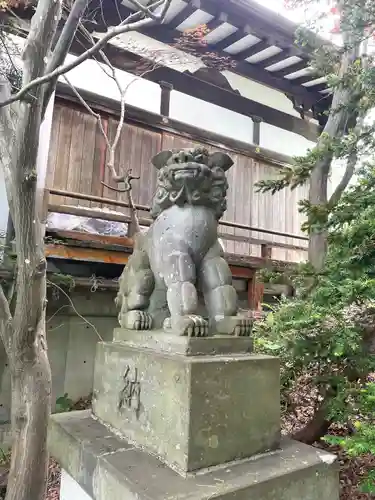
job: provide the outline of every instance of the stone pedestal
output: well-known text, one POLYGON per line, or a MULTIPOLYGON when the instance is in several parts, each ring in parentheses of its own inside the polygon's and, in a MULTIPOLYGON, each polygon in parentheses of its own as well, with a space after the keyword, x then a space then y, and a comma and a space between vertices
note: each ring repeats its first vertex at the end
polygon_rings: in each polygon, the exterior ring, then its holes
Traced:
POLYGON ((99 344, 95 367, 93 412, 103 422, 118 430, 125 438, 155 454, 170 466, 184 473, 244 458, 278 448, 280 439, 279 380, 279 364, 277 358, 248 354, 251 344, 250 338, 213 337, 189 339, 155 332, 149 338, 136 337, 136 332, 115 332, 116 340, 121 333, 128 341, 99 344), (222 354, 210 355, 205 353, 216 350, 222 354), (160 335, 160 343, 155 342, 160 335))
POLYGON ((204 338, 179 337, 160 332, 138 332, 116 329, 113 343, 99 343, 95 367, 93 412, 80 412, 54 416, 51 421, 50 448, 53 456, 60 462, 70 481, 75 480, 93 500, 183 500, 207 499, 264 500, 338 500, 338 477, 333 456, 293 442, 280 440, 279 365, 277 358, 252 354, 251 338, 219 336, 204 338))

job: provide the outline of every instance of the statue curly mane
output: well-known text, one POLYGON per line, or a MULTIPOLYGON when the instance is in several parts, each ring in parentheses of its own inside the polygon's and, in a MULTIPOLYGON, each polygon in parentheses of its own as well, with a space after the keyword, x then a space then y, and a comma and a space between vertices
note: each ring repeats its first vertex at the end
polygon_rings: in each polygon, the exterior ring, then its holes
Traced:
POLYGON ((208 150, 201 148, 162 152, 153 159, 153 164, 158 168, 157 187, 152 203, 151 214, 153 218, 157 218, 162 212, 174 205, 182 206, 187 205, 204 206, 213 210, 217 219, 221 218, 226 209, 226 196, 228 185, 225 173, 232 163, 228 156, 220 153, 209 154, 208 150))

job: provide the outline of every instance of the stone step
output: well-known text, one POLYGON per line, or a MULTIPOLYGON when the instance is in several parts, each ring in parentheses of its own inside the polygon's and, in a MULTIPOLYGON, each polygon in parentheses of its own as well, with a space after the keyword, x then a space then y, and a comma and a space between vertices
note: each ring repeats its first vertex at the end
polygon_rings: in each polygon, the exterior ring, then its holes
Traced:
POLYGON ((184 473, 248 457, 277 448, 280 442, 279 359, 268 356, 242 353, 215 355, 184 355, 159 351, 118 342, 98 344, 94 378, 93 412, 104 423, 114 428, 129 441, 155 454, 171 467, 184 473))
POLYGON ((339 494, 338 468, 334 456, 317 449, 288 440, 282 441, 280 450, 251 459, 228 464, 195 474, 190 473, 183 477, 153 456, 121 439, 92 417, 89 411, 76 412, 54 415, 50 422, 49 445, 51 454, 61 465, 64 471, 62 481, 62 492, 67 491, 73 500, 249 500, 338 500, 339 494))

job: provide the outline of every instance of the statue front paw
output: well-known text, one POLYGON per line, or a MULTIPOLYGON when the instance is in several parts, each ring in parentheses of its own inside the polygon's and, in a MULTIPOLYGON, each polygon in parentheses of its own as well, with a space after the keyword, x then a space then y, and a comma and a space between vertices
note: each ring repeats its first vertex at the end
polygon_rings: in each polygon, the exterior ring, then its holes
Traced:
POLYGON ((181 336, 196 337, 205 337, 209 335, 208 322, 200 316, 196 315, 187 315, 174 318, 166 318, 163 325, 164 330, 168 333, 174 333, 181 336))
POLYGON ((132 310, 127 312, 120 315, 120 324, 122 328, 133 330, 150 330, 152 327, 152 318, 149 313, 139 310, 132 310))
POLYGON ((245 336, 250 336, 252 331, 253 319, 239 316, 228 316, 228 317, 215 318, 216 333, 224 335, 245 336))

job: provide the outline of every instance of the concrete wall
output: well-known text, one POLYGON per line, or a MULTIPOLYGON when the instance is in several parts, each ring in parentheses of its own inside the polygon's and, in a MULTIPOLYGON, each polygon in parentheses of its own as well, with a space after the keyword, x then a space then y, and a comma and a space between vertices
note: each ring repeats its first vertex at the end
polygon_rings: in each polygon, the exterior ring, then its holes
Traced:
MULTIPOLYGON (((74 402, 91 394, 93 385, 93 373, 97 341, 110 341, 113 337, 113 329, 118 326, 117 317, 117 312, 114 302, 116 292, 105 290, 92 292, 88 289, 75 289, 70 292, 70 297, 76 310, 74 311, 69 301, 63 293, 52 287, 49 291, 47 314, 47 332, 48 352, 52 373, 52 401, 67 394, 74 402)), ((11 391, 9 369, 2 343, 0 343, 0 444, 2 441, 1 424, 9 422, 10 414, 11 391)), ((241 308, 247 309, 247 302, 246 281, 235 279, 234 283, 239 295, 239 304, 241 308)))
MULTIPOLYGON (((53 401, 67 393, 73 401, 87 397, 92 391, 93 373, 96 345, 100 337, 107 342, 112 339, 114 326, 117 326, 117 314, 114 304, 115 291, 99 291, 93 292, 84 289, 71 291, 71 298, 77 311, 84 319, 80 318, 71 308, 67 299, 61 292, 50 294, 47 312, 47 332, 48 352, 52 371, 53 401)), ((4 423, 9 421, 11 396, 9 370, 5 352, 1 343, 0 348, 0 424, 4 423)))

